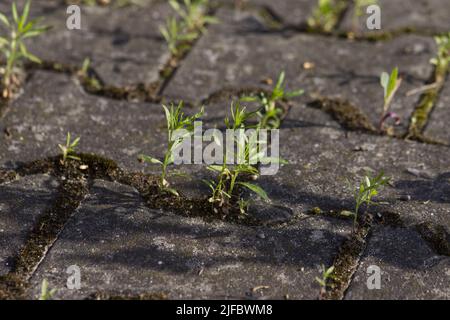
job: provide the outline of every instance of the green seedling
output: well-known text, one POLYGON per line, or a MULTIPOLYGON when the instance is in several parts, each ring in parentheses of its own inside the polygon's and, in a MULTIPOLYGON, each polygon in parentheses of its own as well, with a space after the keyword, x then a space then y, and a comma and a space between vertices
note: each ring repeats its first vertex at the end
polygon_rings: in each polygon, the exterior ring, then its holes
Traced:
POLYGON ((205 25, 209 23, 217 23, 217 19, 211 16, 205 14, 209 4, 209 0, 183 0, 183 4, 175 0, 169 0, 169 3, 177 14, 177 17, 172 17, 167 19, 165 26, 160 27, 160 31, 167 43, 170 51, 175 56, 179 56, 185 49, 189 47, 191 42, 195 40, 199 35, 205 31, 205 25))
POLYGON ((216 18, 205 14, 209 5, 209 0, 183 0, 183 4, 175 0, 169 0, 169 3, 171 6, 182 20, 184 25, 188 32, 193 32, 197 34, 205 32, 205 25, 208 24, 217 23, 218 21, 216 18))
POLYGON ((172 17, 167 19, 165 26, 160 26, 160 31, 166 42, 172 55, 177 56, 182 52, 188 47, 189 47, 189 43, 197 38, 197 34, 194 32, 186 32, 182 24, 176 18, 172 17))
POLYGON ((242 97, 241 101, 248 102, 257 102, 260 106, 260 111, 257 113, 260 120, 259 123, 259 127, 262 129, 275 129, 280 127, 283 110, 277 106, 278 102, 296 97, 301 95, 305 92, 303 90, 299 90, 287 92, 284 84, 285 77, 285 73, 281 72, 279 76, 275 87, 272 92, 268 94, 261 92, 254 96, 248 96, 242 97))
POLYGON ((89 58, 85 58, 82 65, 81 69, 79 70, 78 75, 84 83, 86 85, 90 88, 94 89, 95 90, 99 90, 103 87, 102 86, 98 79, 90 74, 91 67, 91 62, 89 58))
POLYGON ((450 31, 448 34, 435 37, 435 41, 438 47, 438 53, 436 57, 432 59, 431 58, 431 63, 436 66, 447 66, 447 69, 450 62, 450 31))
POLYGON ((327 32, 331 32, 338 22, 341 14, 346 7, 347 6, 346 1, 340 0, 318 0, 317 5, 313 12, 311 17, 307 21, 309 28, 313 30, 327 32))
POLYGON ((0 21, 5 26, 8 31, 7 37, 0 37, 0 50, 5 60, 6 64, 2 69, 2 94, 3 98, 9 98, 13 95, 14 87, 19 86, 19 81, 17 77, 17 69, 20 63, 25 60, 29 60, 37 63, 41 62, 39 58, 29 52, 26 47, 24 40, 41 35, 44 32, 49 28, 46 27, 38 26, 39 19, 28 20, 31 1, 29 0, 26 3, 21 14, 19 15, 15 1, 12 4, 12 21, 6 17, 3 13, 0 13, 0 21))
POLYGON ((80 158, 75 155, 75 151, 81 137, 77 137, 74 141, 71 141, 71 136, 69 132, 67 134, 66 140, 66 144, 64 145, 58 144, 58 146, 62 152, 62 155, 61 164, 65 164, 67 159, 71 159, 73 160, 80 161, 80 158))
POLYGON ((203 106, 200 111, 192 116, 185 116, 183 112, 182 113, 183 102, 180 102, 176 108, 173 103, 168 107, 164 105, 162 106, 164 110, 167 123, 168 138, 167 143, 167 148, 163 160, 158 159, 147 155, 140 155, 138 159, 142 162, 146 162, 150 164, 156 164, 161 166, 161 174, 159 180, 159 186, 161 190, 169 192, 177 196, 179 196, 178 192, 172 188, 167 180, 168 172, 168 166, 174 162, 174 151, 182 144, 184 139, 191 137, 194 132, 195 126, 195 121, 203 115, 203 106), (184 134, 176 134, 180 132, 184 134))
POLYGON ((326 268, 323 264, 321 267, 321 271, 322 273, 320 278, 318 277, 315 278, 316 282, 318 282, 321 287, 321 292, 323 295, 326 291, 327 286, 328 288, 328 283, 330 279, 334 279, 335 277, 333 274, 335 268, 332 266, 328 268, 326 268))
POLYGON ((407 94, 408 96, 417 94, 418 93, 427 92, 433 90, 439 89, 444 81, 449 68, 450 62, 450 32, 447 34, 435 37, 435 41, 438 48, 437 56, 430 60, 430 63, 436 67, 435 75, 436 73, 435 79, 433 83, 422 86, 419 88, 411 90, 407 94))
POLYGON ((362 181, 360 182, 359 187, 355 189, 354 193, 355 205, 355 209, 353 213, 354 222, 354 226, 356 226, 358 216, 362 205, 366 203, 367 209, 371 205, 376 203, 372 201, 373 197, 379 194, 381 188, 389 183, 389 178, 385 177, 383 172, 372 178, 370 175, 366 175, 362 181))
POLYGON ((241 214, 243 215, 247 214, 249 206, 251 201, 241 198, 238 201, 239 209, 241 214))
POLYGON ((41 293, 39 297, 39 300, 51 300, 56 293, 56 291, 58 290, 54 289, 49 290, 48 286, 48 282, 45 278, 42 282, 41 287, 41 293))
POLYGON ((400 86, 402 82, 402 79, 398 77, 398 68, 395 68, 390 75, 385 72, 381 73, 380 82, 384 90, 384 99, 383 112, 381 118, 379 127, 380 131, 383 131, 385 121, 390 118, 394 118, 397 125, 400 123, 400 117, 396 114, 392 112, 389 112, 390 107, 394 97, 400 86))
MULTIPOLYGON (((212 194, 208 201, 222 207, 226 207, 232 198, 237 186, 247 189, 255 193, 263 199, 269 201, 267 194, 260 186, 249 182, 239 181, 239 177, 246 176, 256 177, 260 174, 258 170, 254 165, 254 159, 260 155, 257 150, 258 146, 258 141, 251 141, 251 137, 247 137, 244 133, 241 137, 234 137, 239 150, 243 150, 242 159, 236 165, 232 166, 227 164, 227 157, 225 151, 222 165, 209 165, 208 169, 218 174, 217 180, 203 180, 210 187, 212 194)), ((245 129, 245 122, 256 113, 246 112, 245 106, 242 108, 239 102, 231 106, 231 120, 227 117, 225 121, 227 128, 232 130, 245 129)), ((239 205, 241 212, 249 205, 244 200, 240 200, 239 205)))

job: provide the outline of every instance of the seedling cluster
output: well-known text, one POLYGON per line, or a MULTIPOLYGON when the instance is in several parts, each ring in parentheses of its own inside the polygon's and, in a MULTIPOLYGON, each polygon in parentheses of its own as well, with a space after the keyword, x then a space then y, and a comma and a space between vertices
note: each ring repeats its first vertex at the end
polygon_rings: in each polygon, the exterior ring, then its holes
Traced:
POLYGON ((40 63, 40 59, 28 51, 24 41, 28 38, 37 37, 47 30, 47 28, 38 25, 39 19, 35 19, 28 21, 31 0, 28 0, 25 5, 22 12, 19 14, 15 1, 12 4, 12 20, 2 13, 0 13, 0 21, 8 32, 6 36, 0 36, 0 51, 6 63, 1 69, 2 77, 1 87, 2 85, 2 98, 11 98, 14 92, 14 89, 20 85, 18 76, 20 64, 25 60, 30 60, 37 63, 40 63))
POLYGON ((174 151, 184 142, 182 141, 194 133, 195 125, 195 121, 203 115, 203 107, 200 112, 199 112, 192 116, 185 116, 183 112, 182 113, 183 102, 180 102, 176 108, 172 103, 169 108, 163 104, 167 125, 168 137, 167 142, 167 149, 162 161, 153 157, 145 155, 140 155, 138 159, 142 162, 146 162, 150 164, 157 164, 161 166, 161 173, 159 181, 159 185, 162 190, 167 191, 177 196, 178 196, 178 192, 176 190, 169 187, 170 183, 166 180, 168 171, 168 166, 174 162, 174 156, 173 158, 174 151), (175 132, 183 132, 183 135, 179 135, 175 136, 175 132))
POLYGON ((367 174, 360 183, 358 188, 355 189, 354 193, 355 207, 354 212, 351 213, 354 219, 354 226, 356 226, 361 207, 364 203, 366 205, 366 209, 368 209, 370 205, 377 204, 371 200, 374 196, 378 195, 382 187, 388 184, 390 180, 384 176, 383 171, 376 176, 374 178, 367 174))
POLYGON ((260 120, 259 123, 259 127, 263 129, 275 129, 280 127, 281 122, 281 118, 283 111, 278 104, 281 101, 285 101, 301 95, 305 92, 299 89, 295 91, 287 92, 286 91, 284 83, 285 77, 285 73, 281 72, 279 76, 275 87, 274 87, 273 91, 268 94, 264 92, 261 92, 256 95, 250 96, 245 96, 241 98, 241 101, 248 102, 257 102, 260 106, 259 110, 257 114, 260 120))
POLYGON ((60 149, 62 153, 62 157, 60 161, 63 165, 66 163, 67 159, 70 159, 79 161, 80 159, 79 157, 74 154, 76 154, 75 152, 79 142, 80 138, 81 137, 78 137, 74 140, 72 142, 71 138, 71 134, 67 133, 66 141, 65 145, 57 144, 60 149))
MULTIPOLYGON (((256 184, 245 181, 240 181, 237 179, 243 176, 252 177, 256 178, 259 174, 258 169, 254 166, 254 162, 252 158, 258 155, 257 149, 259 145, 256 139, 258 132, 254 130, 254 135, 249 137, 243 134, 235 138, 238 150, 243 150, 242 156, 244 161, 240 161, 237 165, 230 167, 227 163, 227 154, 224 152, 223 165, 214 165, 208 166, 208 169, 217 173, 218 175, 216 180, 203 181, 211 188, 212 194, 209 200, 212 203, 216 204, 220 207, 227 207, 234 194, 236 185, 245 188, 255 193, 268 202, 269 199, 265 191, 256 184)), ((239 102, 231 106, 231 120, 227 117, 225 121, 228 129, 245 131, 245 122, 255 114, 247 112, 244 106, 242 108, 239 102)), ((239 198, 238 203, 241 212, 245 212, 249 202, 239 198)))
POLYGON ((209 7, 209 0, 183 0, 182 4, 175 0, 169 0, 169 3, 176 13, 176 17, 169 17, 166 22, 165 26, 160 26, 160 32, 166 41, 173 56, 177 57, 181 55, 199 35, 205 32, 205 24, 217 23, 217 19, 206 14, 209 7))
POLYGON ((332 31, 337 24, 339 20, 340 16, 347 6, 346 0, 318 0, 317 5, 308 21, 308 25, 310 29, 317 31, 327 32, 328 33, 332 31))

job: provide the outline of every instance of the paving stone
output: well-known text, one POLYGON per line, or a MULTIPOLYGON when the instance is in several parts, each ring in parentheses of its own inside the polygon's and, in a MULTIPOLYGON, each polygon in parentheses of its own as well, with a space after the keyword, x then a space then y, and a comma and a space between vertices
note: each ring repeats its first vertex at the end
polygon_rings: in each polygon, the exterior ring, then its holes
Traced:
POLYGON ((260 81, 270 78, 275 81, 281 71, 285 70, 288 89, 304 88, 307 94, 302 98, 308 102, 314 94, 343 98, 358 106, 367 114, 374 124, 378 124, 383 103, 383 95, 379 80, 380 74, 384 71, 389 71, 398 66, 404 80, 391 108, 403 118, 402 130, 406 129, 408 118, 417 103, 417 97, 406 97, 405 92, 421 86, 431 77, 432 69, 429 61, 435 51, 434 41, 429 38, 409 35, 390 41, 373 43, 365 42, 354 42, 346 40, 302 34, 284 37, 277 33, 265 34, 258 31, 258 24, 253 16, 222 9, 217 13, 222 23, 211 27, 206 35, 200 39, 165 90, 165 94, 175 99, 185 99, 199 101, 225 88, 253 87, 257 86, 264 87, 260 81), (303 66, 304 62, 312 62, 316 67, 306 70, 303 66))
POLYGON ((364 134, 348 133, 332 127, 306 127, 282 129, 280 133, 280 155, 290 163, 282 166, 275 176, 262 176, 258 182, 265 189, 274 204, 289 208, 296 214, 301 214, 316 207, 326 210, 351 210, 354 206, 353 191, 349 189, 349 183, 356 185, 368 171, 380 172, 384 171, 387 176, 392 178, 392 185, 384 188, 377 200, 388 204, 372 208, 372 212, 384 212, 389 211, 399 214, 405 225, 414 226, 425 221, 444 226, 450 231, 450 177, 449 168, 450 150, 447 148, 364 134), (405 196, 409 196, 410 201, 401 201, 405 196))
POLYGON ((448 111, 450 104, 450 82, 447 82, 444 87, 440 95, 437 103, 429 118, 429 122, 424 132, 426 136, 431 136, 429 137, 435 138, 447 143, 450 143, 450 131, 448 128, 448 124, 450 121, 450 115, 448 111))
POLYGON ((12 260, 26 241, 28 232, 32 229, 35 221, 44 211, 52 205, 52 201, 56 195, 58 183, 55 179, 46 175, 35 175, 25 177, 11 183, 0 185, 0 275, 4 275, 10 271, 12 267, 12 260))
MULTIPOLYGON (((165 42, 160 35, 159 27, 172 12, 167 2, 158 2, 144 7, 136 6, 128 6, 123 8, 88 6, 81 6, 81 30, 69 30, 66 26, 67 15, 66 10, 68 6, 61 1, 44 4, 33 4, 31 15, 36 16, 41 16, 45 18, 42 23, 53 27, 46 34, 29 42, 28 50, 42 59, 81 66, 85 58, 90 58, 91 65, 105 83, 120 86, 139 83, 149 84, 159 80, 159 72, 168 60, 170 55, 165 42)), ((9 5, 4 10, 0 7, 1 12, 10 12, 9 5)))
POLYGON ((220 222, 208 223, 199 218, 186 218, 147 209, 134 189, 121 185, 102 181, 95 181, 91 193, 71 219, 31 280, 34 288, 31 294, 37 294, 42 280, 47 278, 51 287, 58 290, 56 298, 83 298, 97 291, 116 294, 127 292, 132 294, 149 293, 165 293, 171 299, 212 298, 284 298, 287 294, 291 298, 317 298, 319 289, 314 279, 319 273, 319 265, 330 264, 338 247, 350 229, 342 223, 318 218, 306 219, 282 228, 259 227, 254 228, 220 222), (67 274, 66 269, 72 265, 77 265, 81 270, 81 291, 66 289, 67 274), (260 286, 270 287, 251 293, 251 289, 260 286))
POLYGON ((419 300, 450 299, 450 258, 436 255, 422 240, 418 234, 413 231, 405 229, 383 228, 375 231, 369 242, 358 269, 346 295, 346 299, 359 299, 408 300, 419 300), (381 285, 380 289, 369 290, 367 286, 367 270, 368 266, 378 266, 381 270, 381 285))
POLYGON ((140 170, 143 166, 136 161, 138 154, 143 153, 159 157, 163 155, 166 145, 165 119, 163 111, 160 105, 145 103, 130 103, 125 101, 113 100, 87 94, 80 88, 74 80, 66 75, 40 71, 35 73, 24 88, 24 94, 13 103, 1 123, 3 129, 7 128, 11 135, 1 134, 0 139, 0 163, 4 166, 11 166, 14 162, 35 160, 47 156, 59 154, 58 143, 65 143, 66 132, 71 132, 73 137, 80 136, 81 138, 78 150, 82 152, 89 152, 105 156, 116 161, 126 169, 140 170))
MULTIPOLYGON (((427 31, 437 33, 450 31, 450 8, 447 0, 420 0, 408 2, 408 5, 400 1, 378 0, 379 5, 381 9, 381 31, 390 31, 410 28, 418 32, 427 31)), ((341 30, 353 31, 353 19, 354 9, 349 9, 340 28, 341 30)), ((364 15, 358 22, 359 31, 365 32, 369 32, 366 26, 366 20, 369 15, 364 15)))
POLYGON ((241 2, 245 5, 256 5, 268 9, 270 13, 274 15, 276 18, 281 20, 284 24, 296 26, 305 25, 309 16, 311 15, 316 5, 317 1, 313 0, 285 0, 281 1, 263 0, 245 0, 241 2))

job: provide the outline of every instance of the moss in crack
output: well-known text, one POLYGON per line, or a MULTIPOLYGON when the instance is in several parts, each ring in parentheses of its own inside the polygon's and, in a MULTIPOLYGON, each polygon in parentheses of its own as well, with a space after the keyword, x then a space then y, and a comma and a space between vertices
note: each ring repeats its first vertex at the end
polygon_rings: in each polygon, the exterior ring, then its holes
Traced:
POLYGON ((434 251, 440 255, 450 256, 450 235, 444 227, 439 225, 434 225, 428 222, 424 222, 416 226, 416 229, 422 237, 431 247, 434 251))
POLYGON ((248 225, 259 225, 262 223, 248 215, 241 215, 238 205, 231 206, 227 212, 222 211, 217 209, 208 201, 207 197, 201 198, 188 198, 181 193, 178 197, 168 192, 161 191, 158 184, 158 177, 141 173, 125 173, 118 178, 117 182, 131 186, 137 190, 143 197, 148 207, 152 209, 163 209, 182 216, 191 217, 200 217, 208 221, 219 220, 248 225))
POLYGON ((392 211, 382 211, 376 215, 374 220, 378 223, 383 225, 392 227, 396 228, 400 228, 404 227, 404 223, 402 219, 401 218, 400 214, 397 213, 392 211))
POLYGON ((43 173, 49 173, 65 179, 65 183, 72 183, 90 181, 97 179, 112 181, 128 185, 138 190, 145 200, 148 207, 154 209, 163 209, 182 216, 197 217, 201 217, 208 221, 219 219, 234 223, 250 225, 261 225, 260 221, 247 215, 242 215, 237 204, 231 207, 228 212, 223 212, 213 207, 206 197, 202 198, 189 198, 181 194, 177 197, 169 193, 162 192, 158 186, 158 177, 154 175, 146 174, 139 172, 128 172, 122 169, 112 160, 93 154, 79 153, 75 155, 80 158, 80 161, 72 160, 67 160, 64 166, 60 164, 61 156, 58 156, 35 161, 21 165, 16 171, 19 176, 43 173))
POLYGON ((152 102, 159 102, 158 93, 160 86, 160 82, 158 81, 149 85, 142 84, 142 83, 135 85, 120 87, 105 85, 101 84, 93 78, 85 77, 81 77, 81 83, 83 87, 88 93, 108 98, 119 100, 133 101, 152 102))
POLYGON ((1 184, 13 181, 17 179, 17 174, 15 171, 7 170, 0 169, 0 184, 1 184))
POLYGON ((438 53, 436 58, 432 59, 431 63, 435 64, 434 72, 432 78, 429 82, 430 87, 428 89, 421 97, 417 106, 411 117, 407 138, 413 138, 422 136, 428 122, 429 117, 438 99, 446 80, 450 65, 450 32, 448 35, 440 36, 435 38, 438 48, 438 53))
POLYGON ((374 134, 378 134, 378 132, 372 124, 366 115, 358 108, 347 101, 339 99, 319 98, 309 103, 308 106, 320 109, 325 112, 331 115, 333 119, 337 121, 344 129, 354 131, 359 131, 368 132, 374 134))
POLYGON ((321 298, 328 299, 339 300, 343 298, 345 293, 358 266, 362 255, 366 246, 366 240, 371 230, 373 220, 371 215, 366 214, 360 218, 357 228, 352 234, 349 239, 345 240, 340 249, 338 254, 334 260, 333 264, 334 268, 333 279, 330 280, 329 288, 322 294, 321 298))
POLYGON ((19 253, 15 260, 13 273, 25 280, 29 278, 45 255, 48 249, 56 239, 65 224, 87 193, 87 183, 81 179, 77 180, 73 179, 61 181, 59 193, 54 205, 42 215, 38 219, 34 227, 29 235, 26 243, 19 253))
POLYGON ((97 292, 90 295, 86 300, 168 300, 168 295, 162 292, 158 293, 142 293, 137 295, 126 292, 115 293, 103 292, 97 292))
POLYGON ((6 275, 0 276, 0 300, 10 300, 25 299, 26 290, 27 286, 26 282, 19 276, 10 273, 6 275))

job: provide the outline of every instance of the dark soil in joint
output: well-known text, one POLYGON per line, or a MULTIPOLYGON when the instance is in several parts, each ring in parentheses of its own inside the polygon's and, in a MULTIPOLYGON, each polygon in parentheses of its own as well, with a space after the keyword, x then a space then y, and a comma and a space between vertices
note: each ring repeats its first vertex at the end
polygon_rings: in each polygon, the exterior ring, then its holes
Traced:
POLYGON ((344 129, 352 131, 360 131, 375 134, 379 134, 378 130, 374 127, 366 115, 358 108, 347 101, 338 99, 321 98, 307 104, 310 107, 317 108, 331 115, 331 117, 341 125, 344 129))
POLYGON ((424 222, 416 226, 417 230, 422 237, 430 246, 434 251, 440 255, 450 256, 450 235, 445 228, 446 227, 433 225, 433 224, 428 222, 424 222))

